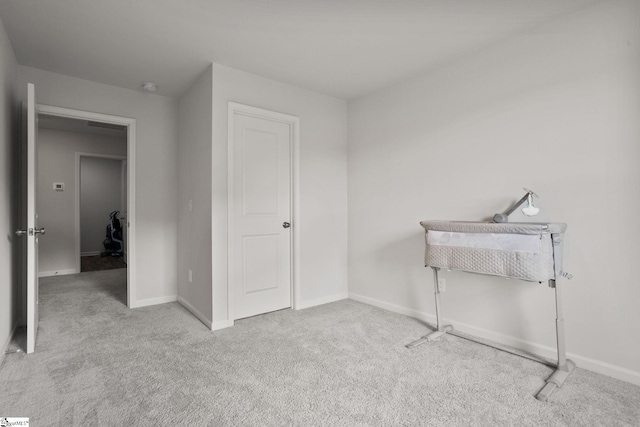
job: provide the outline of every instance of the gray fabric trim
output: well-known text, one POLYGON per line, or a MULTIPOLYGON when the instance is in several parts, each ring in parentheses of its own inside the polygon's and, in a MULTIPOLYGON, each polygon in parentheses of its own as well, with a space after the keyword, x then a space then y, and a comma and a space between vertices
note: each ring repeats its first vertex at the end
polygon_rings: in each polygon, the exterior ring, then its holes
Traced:
POLYGON ((500 223, 482 222, 460 221, 421 221, 420 223, 425 230, 452 232, 485 233, 533 234, 552 233, 562 233, 567 229, 567 224, 563 223, 500 223))

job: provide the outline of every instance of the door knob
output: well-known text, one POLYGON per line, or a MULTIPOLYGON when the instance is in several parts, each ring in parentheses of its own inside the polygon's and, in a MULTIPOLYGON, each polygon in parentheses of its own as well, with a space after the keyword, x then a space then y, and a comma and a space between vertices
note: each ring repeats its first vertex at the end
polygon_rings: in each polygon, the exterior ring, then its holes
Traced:
POLYGON ((291 224, 288 222, 283 222, 283 225, 282 223, 283 228, 289 228, 291 224))
POLYGON ((21 236, 27 235, 32 236, 38 234, 45 234, 46 230, 45 228, 35 229, 29 228, 27 232, 27 230, 17 230, 15 231, 16 235, 21 236))

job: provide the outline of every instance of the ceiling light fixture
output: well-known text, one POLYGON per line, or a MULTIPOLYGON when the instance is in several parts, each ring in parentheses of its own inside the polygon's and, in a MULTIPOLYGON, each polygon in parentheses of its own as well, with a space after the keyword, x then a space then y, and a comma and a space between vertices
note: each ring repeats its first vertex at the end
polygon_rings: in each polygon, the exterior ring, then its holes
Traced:
POLYGON ((143 82, 142 84, 142 88, 147 91, 152 92, 153 92, 157 91, 158 87, 158 85, 154 83, 150 82, 143 82))

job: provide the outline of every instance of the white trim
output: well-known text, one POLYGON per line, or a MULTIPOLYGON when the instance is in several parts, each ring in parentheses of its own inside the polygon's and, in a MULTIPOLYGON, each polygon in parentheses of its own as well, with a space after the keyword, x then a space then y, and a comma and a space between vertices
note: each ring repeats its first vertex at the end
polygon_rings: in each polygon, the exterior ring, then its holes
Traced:
POLYGON ((88 252, 82 252, 80 253, 80 257, 89 256, 97 256, 101 254, 101 252, 99 251, 90 251, 88 252))
POLYGON ((233 118, 236 113, 252 117, 289 124, 291 131, 290 169, 291 177, 291 234, 291 308, 297 309, 300 299, 300 258, 299 254, 300 240, 299 177, 300 173, 299 162, 300 140, 300 121, 299 117, 233 102, 228 102, 228 153, 227 176, 228 180, 227 205, 227 325, 233 327, 233 293, 231 286, 233 282, 232 261, 232 241, 231 237, 233 229, 233 189, 234 185, 233 174, 233 150, 234 136, 233 132, 234 126, 233 118))
POLYGON ((222 321, 214 322, 212 325, 211 330, 214 331, 223 329, 234 326, 234 321, 230 321, 224 320, 222 321))
POLYGON ((342 293, 336 294, 308 301, 304 301, 300 302, 296 305, 296 310, 299 310, 317 306, 342 300, 349 298, 349 295, 346 291, 342 293))
POLYGON ((178 296, 177 300, 179 304, 180 304, 191 313, 206 326, 210 329, 212 328, 212 321, 208 319, 200 312, 188 302, 184 299, 182 297, 178 296))
POLYGON ((72 269, 65 269, 65 270, 43 271, 38 272, 38 276, 39 278, 43 277, 58 276, 74 274, 76 274, 80 272, 80 270, 72 269))
MULTIPOLYGON (((124 213, 124 220, 126 221, 128 217, 127 212, 128 211, 126 195, 127 185, 126 173, 128 160, 126 158, 121 161, 121 203, 120 216, 122 221, 124 213)), ((128 252, 127 247, 128 236, 127 235, 127 229, 123 227, 124 230, 123 235, 123 248, 124 256, 126 257, 128 252)))
POLYGON ((160 297, 134 301, 130 308, 138 308, 155 305, 163 304, 173 302, 179 301, 177 295, 172 295, 168 296, 160 297))
POLYGON ((127 165, 128 169, 127 178, 128 178, 127 205, 128 209, 127 214, 127 244, 128 248, 127 257, 127 306, 131 308, 140 304, 136 300, 136 264, 135 260, 136 250, 136 229, 135 225, 136 215, 136 208, 135 204, 136 198, 136 119, 104 114, 40 104, 37 106, 39 114, 45 114, 54 116, 86 120, 115 124, 126 126, 127 130, 127 165))
MULTIPOLYGON (((443 318, 444 323, 453 325, 458 331, 507 346, 519 349, 552 360, 557 360, 557 349, 515 337, 502 334, 475 326, 456 321, 455 319, 443 318)), ((635 371, 576 354, 567 352, 567 357, 574 361, 579 368, 585 369, 631 383, 640 386, 640 372, 635 371)), ((349 293, 350 299, 421 320, 435 326, 436 320, 435 315, 393 304, 355 293, 349 293)))
POLYGON ((292 199, 291 203, 292 209, 292 274, 293 285, 292 300, 292 309, 297 310, 301 299, 301 293, 300 288, 301 284, 300 275, 301 270, 300 263, 300 250, 301 246, 300 241, 301 218, 300 213, 300 127, 300 121, 298 117, 293 117, 294 121, 292 125, 293 135, 291 158, 292 164, 292 199))
MULTIPOLYGON (((75 239, 75 252, 76 268, 79 273, 81 270, 81 265, 80 258, 83 254, 81 251, 81 225, 80 202, 81 184, 80 169, 82 157, 87 157, 102 158, 116 160, 126 160, 126 156, 95 153, 79 152, 75 152, 75 199, 74 203, 75 239)), ((95 252, 86 252, 90 254, 95 252)), ((97 252, 98 256, 101 252, 97 252)))
MULTIPOLYGON (((233 189, 234 185, 233 174, 233 153, 234 149, 232 145, 234 132, 234 125, 233 116, 235 111, 232 107, 232 103, 228 102, 228 115, 227 132, 228 136, 227 147, 227 220, 227 318, 226 322, 228 326, 234 322, 233 307, 234 303, 233 299, 234 293, 231 285, 233 276, 232 271, 232 240, 231 236, 233 228, 233 189)), ((213 325, 219 324, 224 322, 217 322, 213 325)))

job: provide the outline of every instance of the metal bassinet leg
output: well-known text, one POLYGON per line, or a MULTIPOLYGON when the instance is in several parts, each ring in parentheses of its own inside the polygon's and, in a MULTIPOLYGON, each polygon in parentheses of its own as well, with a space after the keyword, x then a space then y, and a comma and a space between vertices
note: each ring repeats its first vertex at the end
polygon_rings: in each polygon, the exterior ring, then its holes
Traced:
POLYGON ((493 346, 486 343, 467 336, 462 336, 455 332, 452 325, 443 325, 440 303, 440 292, 438 278, 439 267, 432 267, 434 280, 434 290, 437 326, 437 330, 421 338, 406 345, 407 348, 413 348, 425 343, 436 340, 441 336, 449 332, 454 335, 472 341, 531 360, 557 368, 547 380, 546 385, 537 393, 536 398, 541 401, 547 401, 549 397, 557 388, 561 387, 570 374, 575 368, 575 363, 566 358, 563 308, 562 301, 561 282, 557 282, 553 279, 549 280, 549 286, 555 290, 556 313, 556 331, 558 362, 557 365, 553 365, 549 362, 509 350, 509 349, 493 346))
POLYGON ((412 348, 420 345, 426 342, 437 340, 441 336, 445 334, 449 331, 453 330, 453 326, 449 325, 443 325, 442 321, 440 303, 440 292, 438 276, 439 267, 432 267, 434 275, 434 286, 435 304, 436 312, 437 330, 421 338, 406 345, 407 348, 412 348))
POLYGON ((562 301, 561 282, 551 279, 549 282, 549 287, 554 288, 555 292, 556 306, 556 334, 557 344, 558 362, 556 371, 548 378, 546 384, 535 397, 539 400, 546 402, 555 389, 561 387, 566 379, 575 368, 575 363, 566 358, 565 341, 563 308, 562 301))

